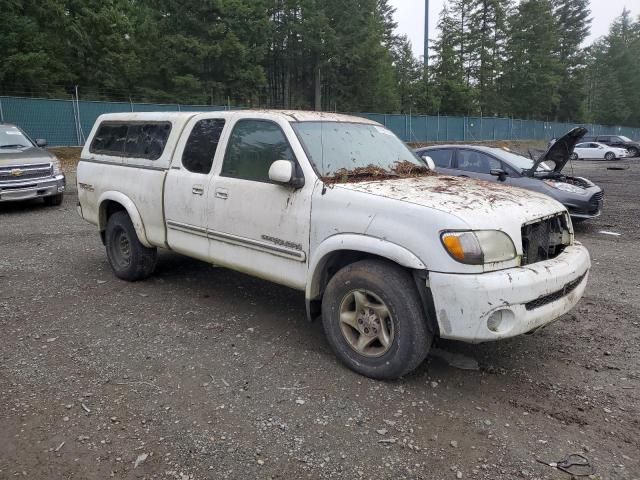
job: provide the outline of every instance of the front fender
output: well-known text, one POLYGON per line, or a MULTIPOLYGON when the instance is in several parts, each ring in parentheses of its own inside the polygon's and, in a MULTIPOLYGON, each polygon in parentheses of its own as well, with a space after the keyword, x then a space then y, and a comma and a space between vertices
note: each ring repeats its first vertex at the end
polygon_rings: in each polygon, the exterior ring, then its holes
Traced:
POLYGON ((372 254, 387 259, 404 267, 416 270, 423 270, 427 267, 415 254, 403 247, 383 239, 359 234, 338 234, 325 239, 314 251, 310 260, 306 290, 306 300, 316 299, 320 294, 323 270, 332 254, 342 251, 354 251, 372 254))
POLYGON ((106 210, 107 201, 112 201, 123 206, 127 212, 133 224, 139 240, 145 247, 152 248, 153 246, 147 239, 145 228, 140 214, 137 208, 131 199, 122 193, 115 191, 107 191, 101 195, 98 202, 99 208, 99 227, 102 232, 106 229, 107 219, 107 208, 106 210))

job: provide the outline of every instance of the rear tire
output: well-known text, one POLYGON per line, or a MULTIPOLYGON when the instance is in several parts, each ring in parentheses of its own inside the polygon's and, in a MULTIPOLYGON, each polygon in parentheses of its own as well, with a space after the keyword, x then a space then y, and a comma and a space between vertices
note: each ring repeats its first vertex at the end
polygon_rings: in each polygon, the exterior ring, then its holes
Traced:
POLYGON ((157 258, 157 248, 146 248, 139 240, 130 218, 125 211, 117 211, 109 218, 105 234, 105 243, 108 260, 116 276, 121 279, 128 281, 137 281, 145 279, 152 275, 155 269, 157 258))
POLYGON ((60 193, 55 195, 44 197, 43 200, 46 206, 58 206, 62 204, 64 196, 64 193, 60 193))
POLYGON ((616 158, 615 154, 612 152, 607 152, 605 155, 605 160, 610 161, 614 161, 616 158))
POLYGON ((389 380, 398 378, 412 371, 420 365, 428 354, 433 338, 429 328, 415 284, 409 272, 390 262, 378 260, 363 260, 347 266, 335 274, 326 288, 322 302, 323 326, 329 343, 340 361, 356 372, 375 379, 389 380))

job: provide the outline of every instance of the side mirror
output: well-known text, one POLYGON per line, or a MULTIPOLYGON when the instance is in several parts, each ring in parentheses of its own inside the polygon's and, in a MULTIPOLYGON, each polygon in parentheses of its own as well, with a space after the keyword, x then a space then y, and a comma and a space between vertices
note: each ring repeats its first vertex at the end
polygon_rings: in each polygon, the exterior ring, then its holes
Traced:
POLYGON ((269 170, 269 178, 272 182, 283 185, 290 185, 296 188, 301 188, 304 184, 304 178, 296 176, 296 170, 294 162, 286 160, 278 160, 273 162, 269 170))
POLYGON ((48 144, 47 140, 45 139, 36 139, 35 142, 37 146, 38 147, 43 148, 47 146, 48 144))
POLYGON ((427 164, 430 170, 434 171, 436 167, 435 163, 431 157, 427 155, 423 155, 422 158, 427 164))
POLYGON ((501 169, 491 169, 489 173, 493 176, 497 176, 499 181, 505 181, 508 175, 508 174, 505 170, 501 169))

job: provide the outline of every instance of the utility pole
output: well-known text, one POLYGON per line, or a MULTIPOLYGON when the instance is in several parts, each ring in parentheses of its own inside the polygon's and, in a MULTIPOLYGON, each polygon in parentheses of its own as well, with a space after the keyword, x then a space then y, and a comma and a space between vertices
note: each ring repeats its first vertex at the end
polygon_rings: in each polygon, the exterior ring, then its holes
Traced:
POLYGON ((425 0, 425 22, 424 45, 424 61, 425 71, 428 70, 429 62, 429 0, 425 0))

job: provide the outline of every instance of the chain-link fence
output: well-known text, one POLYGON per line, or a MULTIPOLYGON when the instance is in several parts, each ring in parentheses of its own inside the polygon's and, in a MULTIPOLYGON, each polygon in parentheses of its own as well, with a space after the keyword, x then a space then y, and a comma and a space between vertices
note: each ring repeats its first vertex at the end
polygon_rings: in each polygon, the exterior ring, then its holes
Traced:
MULTIPOLYGON (((640 140, 640 128, 537 121, 489 117, 422 116, 392 114, 355 113, 355 115, 371 119, 384 125, 405 141, 418 143, 423 142, 514 140, 547 140, 560 137, 575 126, 585 126, 592 135, 608 134, 621 135, 640 140)), ((98 116, 105 113, 127 112, 174 111, 220 111, 238 107, 199 105, 160 104, 116 102, 63 100, 0 96, 0 121, 18 125, 33 138, 44 138, 53 146, 74 146, 83 144, 98 116)))

